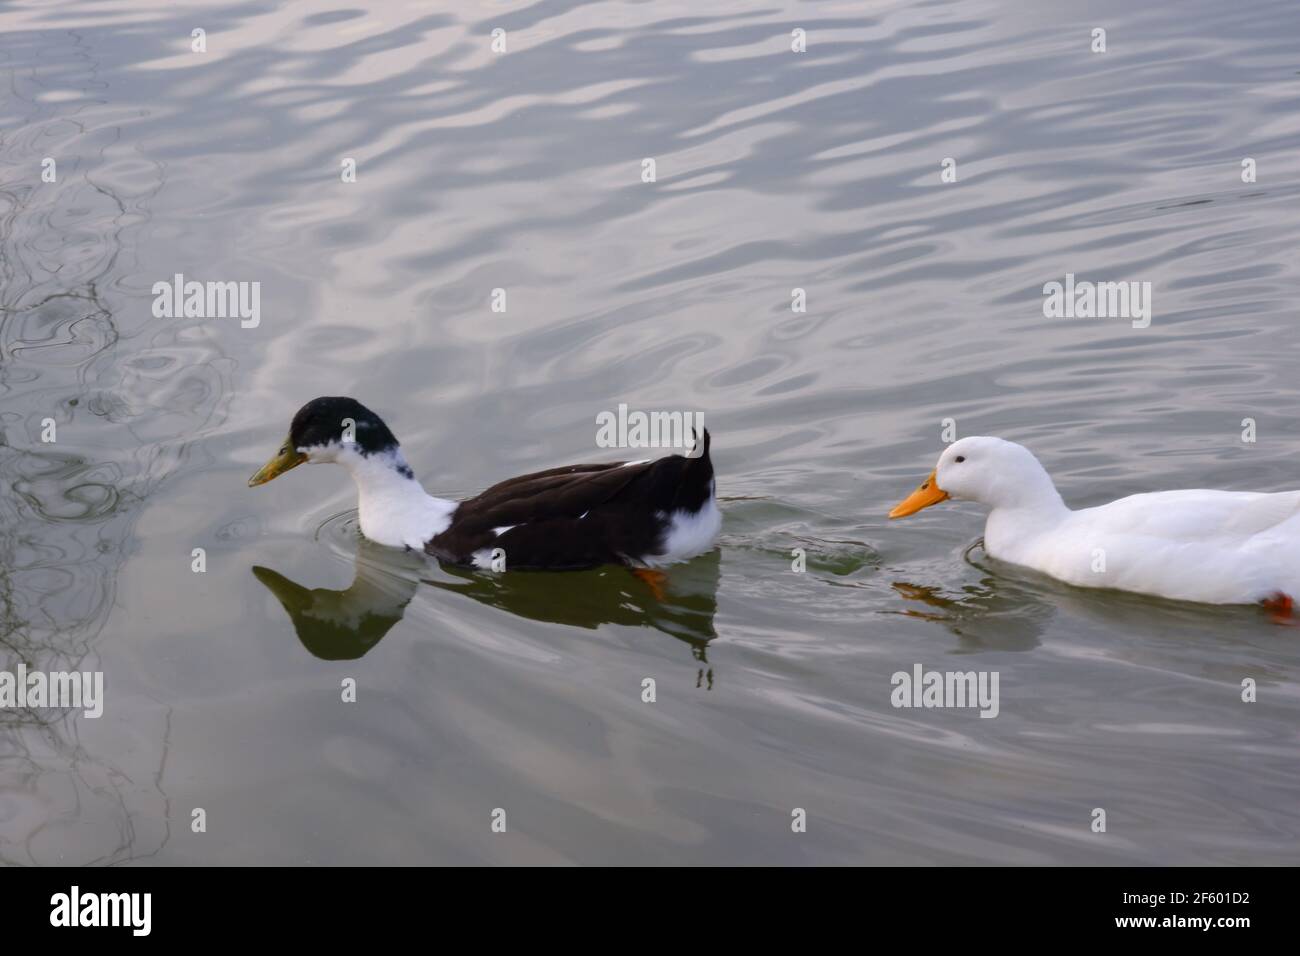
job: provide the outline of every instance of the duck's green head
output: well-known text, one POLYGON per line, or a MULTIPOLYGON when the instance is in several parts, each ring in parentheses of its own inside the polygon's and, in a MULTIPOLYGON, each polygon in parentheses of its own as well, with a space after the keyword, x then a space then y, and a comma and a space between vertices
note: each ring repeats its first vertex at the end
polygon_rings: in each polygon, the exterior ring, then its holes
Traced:
POLYGON ((382 419, 355 399, 348 397, 319 397, 305 404, 294 416, 287 437, 272 458, 248 480, 250 488, 266 483, 303 463, 335 462, 344 454, 368 455, 391 452, 399 447, 397 440, 382 419))

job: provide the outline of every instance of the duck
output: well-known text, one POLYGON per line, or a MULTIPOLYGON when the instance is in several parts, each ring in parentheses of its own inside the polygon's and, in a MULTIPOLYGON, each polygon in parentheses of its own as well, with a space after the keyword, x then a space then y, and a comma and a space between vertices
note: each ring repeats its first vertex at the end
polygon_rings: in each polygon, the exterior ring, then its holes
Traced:
POLYGON ((412 471, 392 430, 378 415, 351 397, 319 397, 304 404, 292 418, 288 435, 275 454, 247 481, 250 488, 265 484, 301 464, 335 463, 349 470, 358 490, 358 520, 362 537, 385 547, 422 551, 442 563, 486 570, 578 570, 613 564, 630 568, 661 594, 662 568, 712 551, 721 525, 707 428, 688 454, 650 460, 567 465, 507 479, 468 499, 455 501, 429 495, 412 471))
POLYGON ((1090 588, 1110 588, 1168 599, 1220 605, 1259 604, 1289 615, 1300 592, 1300 491, 1264 493, 1198 489, 1159 491, 1132 495, 1099 506, 1073 510, 1066 505, 1046 469, 1025 446, 999 438, 973 435, 951 443, 940 456, 934 469, 918 488, 889 512, 891 520, 906 517, 949 499, 973 501, 989 507, 983 547, 995 559, 1034 570, 1071 585, 1090 588))

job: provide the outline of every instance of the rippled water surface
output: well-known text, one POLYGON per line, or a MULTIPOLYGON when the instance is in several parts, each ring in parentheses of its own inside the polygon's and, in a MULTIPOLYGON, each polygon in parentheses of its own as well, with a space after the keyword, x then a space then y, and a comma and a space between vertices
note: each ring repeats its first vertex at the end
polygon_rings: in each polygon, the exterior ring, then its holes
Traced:
POLYGON ((1069 588, 992 562, 979 547, 980 509, 952 503, 894 525, 884 515, 934 464, 945 418, 962 434, 997 434, 1030 444, 1076 506, 1166 487, 1299 488, 1300 9, 1290 0, 1133 2, 519 3, 241 2, 191 8, 165 1, 27 3, 0 12, 0 668, 103 670, 105 716, 0 709, 0 859, 8 863, 1300 863, 1300 633, 1254 608, 1207 608, 1069 588), (321 393, 354 395, 385 416, 430 491, 464 495, 515 473, 611 455, 595 446, 595 414, 618 407, 702 410, 711 429, 725 522, 719 551, 674 570, 664 602, 623 570, 494 576, 446 570, 359 541, 353 487, 340 468, 305 468, 257 490, 245 487, 301 403, 321 393), (890 675, 917 665, 999 672, 1001 713, 892 708, 890 675), (1153 320, 1044 318, 1042 286, 1065 277, 1153 283, 1153 320), (155 318, 151 288, 173 277, 261 283, 261 320, 155 318), (1091 51, 1093 27, 1107 29, 1107 52, 1091 51), (807 811, 807 833, 792 833, 792 809, 807 811))

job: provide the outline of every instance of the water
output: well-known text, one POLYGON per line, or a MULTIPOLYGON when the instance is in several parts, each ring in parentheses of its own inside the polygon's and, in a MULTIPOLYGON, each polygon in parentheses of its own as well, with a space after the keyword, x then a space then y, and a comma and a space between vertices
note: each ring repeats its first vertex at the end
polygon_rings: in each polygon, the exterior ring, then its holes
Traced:
POLYGON ((4 667, 103 670, 108 700, 98 721, 67 712, 0 710, 0 858, 9 863, 1293 863, 1300 861, 1300 634, 1255 609, 1217 609, 1072 589, 994 563, 978 548, 980 509, 952 503, 894 525, 884 515, 933 466, 946 417, 964 434, 996 433, 1031 445, 1074 506, 1167 486, 1275 490, 1298 487, 1300 368, 1294 340, 1300 234, 1300 12, 1287 0, 1140 6, 1125 2, 331 4, 251 2, 188 11, 163 0, 9 4, 0 15, 0 582, 4 667), (352 485, 338 468, 301 469, 258 490, 245 487, 303 401, 320 394, 353 394, 384 415, 432 492, 463 495, 525 470, 596 458, 594 415, 618 406, 702 410, 712 432, 725 520, 720 552, 676 570, 667 603, 620 570, 491 578, 425 566, 358 541, 352 485), (914 666, 999 672, 1001 714, 892 708, 890 675, 914 666), (1065 277, 1153 283, 1154 321, 1044 318, 1042 285, 1065 277), (154 318, 151 287, 177 273, 200 280, 261 282, 261 320, 154 318), (489 311, 492 289, 507 289, 508 312, 489 311), (957 159, 957 183, 939 181, 944 158, 957 159), (807 53, 790 52, 793 28, 807 30, 807 53), (1241 702, 1242 679, 1258 682, 1258 703, 1241 702), (1090 831, 1094 807, 1107 810, 1107 833, 1090 831), (207 53, 190 51, 192 29, 206 29, 207 53), (57 182, 41 182, 42 158, 56 159, 57 182), (656 159, 657 183, 641 182, 642 159, 656 159), (793 288, 806 289, 807 313, 791 312, 793 288), (507 54, 489 49, 495 27, 506 30, 507 54))

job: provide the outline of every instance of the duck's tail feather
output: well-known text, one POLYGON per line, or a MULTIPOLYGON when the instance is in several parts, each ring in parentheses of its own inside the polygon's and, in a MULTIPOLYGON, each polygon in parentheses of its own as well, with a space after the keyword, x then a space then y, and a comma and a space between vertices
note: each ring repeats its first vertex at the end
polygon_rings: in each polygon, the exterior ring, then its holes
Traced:
POLYGON ((699 433, 693 430, 694 445, 692 449, 699 448, 699 454, 694 456, 684 456, 681 460, 685 463, 680 470, 675 506, 694 512, 699 510, 714 494, 714 472, 710 456, 710 435, 707 429, 703 429, 702 448, 699 433))

